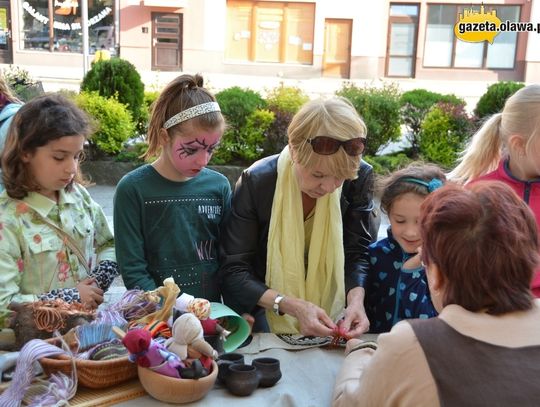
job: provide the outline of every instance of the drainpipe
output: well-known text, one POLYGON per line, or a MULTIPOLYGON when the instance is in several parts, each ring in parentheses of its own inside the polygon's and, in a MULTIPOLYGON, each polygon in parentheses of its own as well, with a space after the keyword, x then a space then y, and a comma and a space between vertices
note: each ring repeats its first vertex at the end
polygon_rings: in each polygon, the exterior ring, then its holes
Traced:
POLYGON ((88 4, 87 0, 80 0, 81 10, 81 22, 82 34, 83 56, 83 77, 85 76, 88 70, 89 48, 88 22, 88 4))
POLYGON ((116 56, 119 57, 120 55, 120 0, 115 0, 114 5, 114 34, 115 42, 116 56))
POLYGON ((48 3, 49 24, 49 51, 52 52, 54 51, 54 11, 53 0, 49 0, 48 3))

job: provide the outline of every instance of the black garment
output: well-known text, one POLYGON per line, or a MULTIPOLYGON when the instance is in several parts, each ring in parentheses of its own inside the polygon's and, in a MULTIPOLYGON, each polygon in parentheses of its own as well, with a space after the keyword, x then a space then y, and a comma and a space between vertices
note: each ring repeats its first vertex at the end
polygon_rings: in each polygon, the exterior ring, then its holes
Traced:
POLYGON ((407 320, 412 327, 425 355, 436 384, 441 407, 457 406, 462 407, 469 406, 473 407, 484 406, 494 407, 519 406, 538 406, 540 402, 540 346, 530 346, 511 348, 489 344, 461 334, 438 317, 427 320, 407 320))
MULTIPOLYGON (((257 302, 268 288, 265 284, 267 249, 271 210, 277 181, 277 166, 278 154, 260 160, 244 171, 236 185, 232 201, 232 209, 223 222, 220 243, 220 262, 219 279, 225 304, 240 313, 254 313, 257 302)), ((345 287, 347 291, 358 286, 363 286, 369 261, 368 256, 368 246, 376 237, 377 233, 373 207, 373 173, 370 165, 362 160, 358 173, 358 179, 345 181, 342 188, 341 203, 345 257, 345 287)))

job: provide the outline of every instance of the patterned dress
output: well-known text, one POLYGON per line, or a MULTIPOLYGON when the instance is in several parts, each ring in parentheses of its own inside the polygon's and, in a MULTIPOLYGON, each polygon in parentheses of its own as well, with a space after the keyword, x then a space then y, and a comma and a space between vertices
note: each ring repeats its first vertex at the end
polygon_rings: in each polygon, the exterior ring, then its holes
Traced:
POLYGON ((389 227, 387 237, 369 246, 370 264, 366 286, 365 308, 370 324, 370 332, 376 333, 387 332, 400 320, 414 318, 428 318, 438 315, 431 301, 425 271, 423 267, 412 269, 403 268, 403 264, 414 255, 404 252, 399 244, 393 237, 389 227))

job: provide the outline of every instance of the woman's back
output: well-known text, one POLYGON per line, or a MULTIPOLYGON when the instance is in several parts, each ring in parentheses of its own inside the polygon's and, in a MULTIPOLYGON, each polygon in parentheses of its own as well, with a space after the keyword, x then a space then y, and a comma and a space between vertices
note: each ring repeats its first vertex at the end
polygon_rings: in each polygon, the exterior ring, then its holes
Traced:
POLYGON ((540 392, 540 365, 538 361, 540 349, 540 300, 536 300, 532 310, 512 313, 501 316, 494 316, 483 313, 472 313, 457 305, 448 305, 436 319, 403 321, 394 326, 391 332, 379 335, 378 348, 375 352, 357 351, 350 353, 342 370, 337 378, 334 396, 334 406, 435 406, 439 405, 454 406, 537 406, 540 392), (509 383, 504 382, 511 378, 509 383))
MULTIPOLYGON (((428 363, 430 371, 436 384, 440 405, 475 405, 506 406, 511 405, 528 406, 537 405, 540 392, 540 363, 540 329, 535 329, 539 324, 533 324, 521 327, 530 316, 540 317, 538 307, 530 312, 522 312, 504 317, 508 326, 517 337, 516 343, 510 340, 499 344, 493 343, 502 332, 498 322, 501 317, 487 317, 484 326, 486 333, 495 328, 495 336, 482 334, 479 327, 471 324, 469 332, 461 333, 441 318, 435 318, 429 321, 417 320, 409 321, 417 338, 428 363), (479 334, 480 338, 474 338, 471 334, 479 334)), ((459 326, 467 331, 467 326, 459 326)))

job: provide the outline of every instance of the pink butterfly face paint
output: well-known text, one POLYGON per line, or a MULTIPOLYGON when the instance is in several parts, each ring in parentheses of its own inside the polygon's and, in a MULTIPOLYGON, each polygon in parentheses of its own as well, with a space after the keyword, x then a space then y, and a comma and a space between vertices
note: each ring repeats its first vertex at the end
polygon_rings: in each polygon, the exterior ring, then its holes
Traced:
POLYGON ((189 136, 180 136, 176 137, 173 143, 171 154, 171 159, 173 167, 183 176, 189 178, 195 177, 208 163, 212 156, 214 150, 217 146, 222 136, 222 131, 212 131, 210 132, 199 132, 195 135, 189 136))

